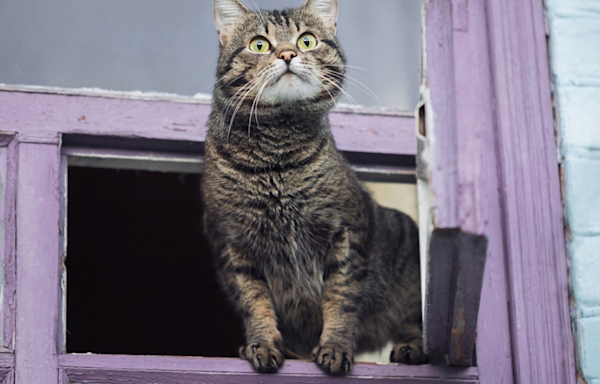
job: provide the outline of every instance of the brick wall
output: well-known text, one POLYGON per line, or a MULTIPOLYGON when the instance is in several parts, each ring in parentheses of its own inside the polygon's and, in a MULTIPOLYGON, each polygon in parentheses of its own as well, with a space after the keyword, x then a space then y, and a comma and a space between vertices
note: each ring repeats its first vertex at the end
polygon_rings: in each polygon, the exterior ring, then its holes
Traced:
POLYGON ((551 37, 552 70, 556 86, 560 130, 561 154, 565 181, 566 203, 566 212, 571 234, 567 244, 571 259, 571 283, 576 302, 573 315, 576 332, 580 372, 580 378, 584 378, 588 384, 600 384, 600 0, 546 0, 551 37))

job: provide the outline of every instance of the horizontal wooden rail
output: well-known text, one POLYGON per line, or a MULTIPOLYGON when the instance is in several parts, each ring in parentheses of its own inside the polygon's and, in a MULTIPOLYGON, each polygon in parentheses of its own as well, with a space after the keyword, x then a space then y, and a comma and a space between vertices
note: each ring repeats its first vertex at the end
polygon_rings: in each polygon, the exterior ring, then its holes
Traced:
MULTIPOLYGON (((0 86, 0 131, 35 134, 41 142, 54 139, 60 134, 80 134, 200 142, 204 141, 211 107, 207 100, 179 97, 144 96, 136 94, 97 92, 82 92, 52 89, 53 94, 46 90, 0 86)), ((414 116, 386 111, 366 111, 340 108, 330 113, 331 128, 339 149, 343 151, 416 156, 414 116)))
MULTIPOLYGON (((262 375, 255 373, 249 363, 240 359, 222 358, 147 356, 92 355, 67 354, 59 356, 59 367, 73 383, 149 383, 165 384, 175 382, 179 384, 206 383, 220 384, 241 382, 246 383, 329 383, 338 380, 325 376, 315 364, 305 361, 286 361, 278 374, 262 375)), ((454 383, 479 383, 477 368, 460 369, 456 368, 428 366, 408 366, 392 364, 380 364, 358 363, 347 378, 343 379, 343 383, 373 383, 380 380, 388 382, 391 378, 401 383, 414 384, 454 383)))

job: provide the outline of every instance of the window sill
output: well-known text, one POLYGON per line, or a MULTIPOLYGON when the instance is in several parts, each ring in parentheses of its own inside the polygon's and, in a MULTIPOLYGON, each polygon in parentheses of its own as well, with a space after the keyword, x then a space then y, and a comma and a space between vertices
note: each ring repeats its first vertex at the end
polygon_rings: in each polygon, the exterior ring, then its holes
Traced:
MULTIPOLYGON (((182 357, 76 354, 68 354, 58 356, 60 369, 66 374, 70 382, 82 383, 149 383, 164 384, 176 382, 180 384, 205 383, 221 383, 250 382, 254 378, 262 383, 327 383, 338 380, 324 375, 312 362, 287 360, 277 375, 261 375, 254 372, 248 363, 239 359, 223 358, 182 357)), ((409 366, 394 364, 357 363, 350 374, 343 381, 349 383, 370 383, 392 379, 402 383, 427 384, 432 383, 479 383, 477 367, 456 368, 437 366, 409 366)))

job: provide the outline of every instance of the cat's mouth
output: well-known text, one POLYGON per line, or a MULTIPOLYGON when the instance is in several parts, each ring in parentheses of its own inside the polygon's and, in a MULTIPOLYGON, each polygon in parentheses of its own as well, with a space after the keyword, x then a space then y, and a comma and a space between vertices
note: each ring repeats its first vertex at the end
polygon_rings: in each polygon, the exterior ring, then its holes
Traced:
POLYGON ((281 80, 283 78, 288 77, 296 77, 294 76, 301 77, 298 73, 294 72, 291 67, 288 67, 281 75, 279 79, 277 80, 281 80))
POLYGON ((294 102, 311 98, 320 92, 320 88, 310 81, 309 75, 301 68, 295 68, 294 65, 286 65, 282 63, 284 65, 276 64, 279 66, 277 75, 267 85, 261 93, 260 100, 268 104, 279 104, 282 102, 294 102))

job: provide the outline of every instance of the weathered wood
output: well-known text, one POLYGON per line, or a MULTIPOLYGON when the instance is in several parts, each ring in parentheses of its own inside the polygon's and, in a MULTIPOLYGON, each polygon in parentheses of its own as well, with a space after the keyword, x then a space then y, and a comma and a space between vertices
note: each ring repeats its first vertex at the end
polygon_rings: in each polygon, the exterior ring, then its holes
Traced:
MULTIPOLYGON (((205 138, 206 126, 211 108, 209 104, 175 101, 153 101, 111 97, 103 93, 96 96, 64 95, 0 90, 0 130, 29 134, 39 138, 40 142, 59 133, 81 134, 203 142, 205 138)), ((339 149, 345 151, 409 155, 416 155, 416 140, 414 134, 414 117, 400 114, 362 114, 358 111, 341 110, 330 114, 331 128, 339 149)))
POLYGON ((485 10, 485 0, 453 1, 453 14, 454 72, 456 88, 456 104, 459 174, 459 215, 461 228, 466 234, 486 236, 488 243, 485 271, 481 295, 479 315, 477 319, 477 360, 481 381, 487 383, 513 383, 510 336, 505 257, 502 227, 502 218, 495 132, 494 97, 491 76, 492 66, 489 59, 488 27, 485 10))
POLYGON ((17 142, 14 138, 14 135, 6 134, 0 134, 0 178, 2 186, 2 191, 0 201, 0 217, 2 217, 2 223, 0 230, 4 231, 2 237, 2 258, 3 288, 2 309, 2 347, 9 349, 14 349, 13 341, 15 325, 16 295, 15 297, 16 279, 16 263, 15 259, 16 243, 16 217, 17 161, 17 142))
POLYGON ((456 228, 451 229, 441 228, 434 229, 430 237, 428 247, 426 292, 424 318, 424 343, 426 350, 434 364, 441 364, 446 363, 446 356, 448 355, 450 346, 449 341, 452 320, 450 314, 452 310, 453 300, 452 277, 454 270, 454 264, 460 248, 460 229, 456 228))
POLYGON ((455 94, 453 41, 452 28, 452 9, 450 0, 437 0, 425 3, 425 24, 423 28, 423 42, 424 60, 422 72, 421 91, 422 97, 425 101, 425 109, 426 131, 424 136, 426 140, 426 151, 419 155, 419 161, 424 161, 428 167, 428 173, 427 177, 430 188, 430 196, 432 216, 432 221, 434 228, 459 228, 458 211, 458 181, 456 109, 455 94))
MULTIPOLYGON (((15 356, 13 351, 8 351, 2 350, 0 353, 0 382, 3 384, 14 384, 14 376, 15 356)), ((12 141, 12 139, 9 140, 12 141)))
POLYGON ((67 156, 61 153, 59 165, 59 176, 58 180, 59 190, 59 221, 58 225, 59 229, 59 250, 58 254, 60 258, 60 288, 58 305, 59 315, 57 337, 57 353, 62 354, 66 353, 67 333, 67 307, 66 309, 67 302, 66 298, 67 294, 67 272, 66 268, 67 246, 67 216, 68 198, 67 194, 68 188, 68 161, 67 156))
POLYGON ((57 352, 56 337, 57 333, 59 292, 59 234, 58 230, 59 214, 59 151, 57 145, 21 143, 19 147, 19 154, 17 211, 17 291, 18 315, 16 321, 16 368, 15 383, 20 384, 45 384, 58 382, 57 352))
POLYGON ((230 383, 250 383, 254 382, 267 383, 329 383, 341 380, 345 383, 370 383, 380 380, 384 381, 397 380, 409 384, 458 383, 478 383, 476 368, 461 369, 448 367, 387 365, 358 363, 345 379, 335 379, 323 375, 322 371, 312 362, 287 360, 277 375, 257 375, 248 363, 239 359, 142 356, 78 355, 61 355, 59 359, 59 365, 73 382, 82 383, 159 383, 164 384, 176 382, 182 384, 202 382, 219 384, 230 383))
POLYGON ((471 366, 474 362, 475 339, 477 332, 477 323, 481 297, 481 291, 488 244, 487 237, 483 235, 467 234, 463 232, 459 237, 460 243, 452 275, 454 280, 452 286, 453 300, 452 305, 449 347, 448 351, 449 363, 454 366, 471 366))
POLYGON ((487 17, 489 28, 490 59, 493 64, 493 82, 495 90, 498 156, 500 160, 501 198, 503 202, 503 215, 509 284, 514 372, 517 383, 575 383, 574 347, 570 324, 568 300, 567 259, 564 240, 563 219, 552 109, 550 80, 544 20, 543 2, 536 0, 509 1, 505 0, 487 0, 487 17))
POLYGON ((0 381, 4 384, 11 384, 14 382, 9 380, 13 377, 15 361, 15 357, 13 353, 2 352, 0 355, 0 381))
POLYGON ((11 370, 7 372, 2 381, 2 384, 13 384, 15 375, 14 376, 14 371, 12 368, 11 370))
POLYGON ((421 257, 425 266, 425 292, 423 314, 424 347, 433 364, 445 363, 449 344, 449 336, 452 271, 458 248, 458 186, 456 176, 455 105, 453 101, 454 83, 452 73, 448 68, 453 68, 452 37, 452 17, 450 0, 443 0, 439 2, 429 2, 424 5, 423 50, 421 89, 422 106, 419 112, 419 140, 417 161, 419 178, 420 224, 422 251, 421 257))
MULTIPOLYGON (((428 248, 426 266, 426 295, 424 311, 424 338, 426 350, 435 364, 448 362, 452 365, 469 366, 473 364, 479 306, 488 242, 482 221, 489 219, 481 213, 471 218, 472 213, 486 212, 488 201, 481 196, 463 196, 467 193, 484 189, 487 185, 479 176, 481 172, 478 166, 469 163, 469 156, 478 155, 488 149, 477 137, 462 136, 462 129, 457 129, 457 121, 463 121, 457 114, 457 85, 455 67, 456 58, 454 38, 455 29, 467 31, 469 26, 468 3, 459 2, 455 22, 451 0, 435 0, 425 4, 423 45, 424 49, 423 75, 421 89, 425 109, 419 109, 420 142, 418 158, 421 182, 428 184, 419 197, 424 202, 421 206, 430 211, 426 216, 427 223, 421 223, 421 230, 431 235, 421 237, 428 248), (461 154, 465 149, 471 152, 461 154)), ((461 82, 461 91, 466 94, 470 90, 461 82)), ((482 127, 491 131, 492 126, 482 127)))

